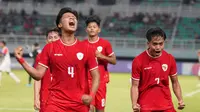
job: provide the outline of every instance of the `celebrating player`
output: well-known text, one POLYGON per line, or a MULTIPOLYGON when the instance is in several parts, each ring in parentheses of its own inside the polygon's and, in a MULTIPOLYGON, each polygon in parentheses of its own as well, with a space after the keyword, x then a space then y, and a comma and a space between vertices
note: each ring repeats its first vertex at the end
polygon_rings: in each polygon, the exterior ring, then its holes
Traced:
POLYGON ((38 65, 35 69, 31 67, 26 63, 22 57, 23 51, 21 47, 15 48, 15 55, 17 59, 28 73, 30 75, 36 80, 40 80, 43 76, 48 68, 49 68, 52 74, 52 79, 49 91, 49 97, 45 108, 45 112, 89 112, 89 106, 98 88, 99 82, 99 72, 94 53, 92 53, 90 49, 91 49, 89 45, 79 41, 75 38, 74 34, 77 28, 78 13, 70 8, 62 8, 59 12, 56 19, 56 23, 57 27, 61 30, 61 35, 60 39, 54 42, 48 44, 43 48, 38 65), (91 90, 89 90, 88 79, 87 71, 90 70, 92 77, 92 85, 91 90))
POLYGON ((2 73, 3 72, 4 72, 8 73, 11 77, 12 78, 17 82, 15 83, 20 83, 20 79, 12 72, 11 71, 11 62, 9 50, 6 46, 6 42, 4 41, 0 41, 1 52, 0 53, 0 85, 1 87, 2 73))
MULTIPOLYGON (((106 99, 106 84, 108 79, 107 78, 105 75, 109 75, 108 72, 107 67, 108 63, 115 64, 116 64, 116 56, 115 56, 110 43, 109 41, 101 38, 97 35, 99 34, 101 29, 100 28, 100 18, 97 16, 90 16, 86 21, 86 27, 87 25, 86 31, 88 34, 88 39, 83 42, 87 42, 86 43, 91 45, 94 53, 95 53, 98 61, 98 66, 100 73, 100 83, 99 88, 96 94, 95 98, 92 103, 90 107, 90 111, 92 112, 94 111, 94 107, 96 108, 96 112, 104 112, 105 105, 106 99)), ((91 85, 91 79, 89 76, 89 82, 91 85)), ((90 77, 90 72, 89 75, 90 77)))
POLYGON ((162 29, 158 28, 152 28, 147 31, 146 36, 147 39, 148 49, 139 55, 133 60, 132 67, 132 82, 131 93, 132 107, 134 112, 151 112, 155 111, 170 112, 176 112, 173 105, 170 91, 169 86, 169 77, 170 77, 172 84, 173 91, 176 96, 178 100, 178 109, 182 110, 185 106, 185 105, 183 101, 181 89, 178 79, 177 73, 176 62, 173 56, 165 51, 164 47, 166 36, 165 32, 162 29))
MULTIPOLYGON (((51 81, 52 77, 51 79, 51 74, 49 69, 46 70, 48 71, 46 71, 44 76, 43 77, 40 81, 34 81, 34 109, 36 110, 40 110, 40 112, 44 112, 45 108, 44 110, 47 101, 49 92, 48 89, 50 85, 51 81)), ((55 28, 54 29, 48 30, 46 34, 46 43, 54 42, 55 41, 59 39, 60 37, 59 33, 59 29, 55 28)), ((41 54, 39 53, 36 58, 34 63, 34 67, 36 68, 41 57, 41 54)))

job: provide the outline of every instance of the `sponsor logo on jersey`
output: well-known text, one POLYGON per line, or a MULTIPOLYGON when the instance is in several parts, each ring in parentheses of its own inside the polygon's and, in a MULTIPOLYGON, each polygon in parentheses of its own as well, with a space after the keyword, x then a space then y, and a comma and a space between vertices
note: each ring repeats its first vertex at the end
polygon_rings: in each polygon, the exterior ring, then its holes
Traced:
POLYGON ((144 70, 152 69, 152 67, 145 67, 144 70))
POLYGON ((54 54, 54 56, 63 56, 63 54, 54 54))

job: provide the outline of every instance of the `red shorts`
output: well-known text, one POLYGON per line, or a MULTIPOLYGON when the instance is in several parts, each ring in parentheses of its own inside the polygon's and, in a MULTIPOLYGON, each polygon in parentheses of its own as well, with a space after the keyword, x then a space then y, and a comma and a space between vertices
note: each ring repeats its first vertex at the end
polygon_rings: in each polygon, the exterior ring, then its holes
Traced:
POLYGON ((46 106, 46 102, 41 102, 40 105, 40 112, 46 112, 44 111, 47 105, 46 106))
POLYGON ((139 112, 175 112, 177 111, 173 108, 175 107, 165 110, 157 110, 159 111, 155 110, 157 111, 151 110, 142 110, 139 112))
POLYGON ((89 112, 89 107, 88 106, 84 106, 72 107, 59 107, 55 105, 50 104, 46 106, 45 112, 89 112))
POLYGON ((108 71, 106 71, 104 76, 106 84, 107 83, 111 82, 110 81, 110 75, 108 71))
POLYGON ((95 108, 99 110, 103 110, 105 108, 106 98, 106 83, 103 84, 102 82, 99 86, 98 91, 97 91, 94 99, 91 104, 95 106, 95 108))

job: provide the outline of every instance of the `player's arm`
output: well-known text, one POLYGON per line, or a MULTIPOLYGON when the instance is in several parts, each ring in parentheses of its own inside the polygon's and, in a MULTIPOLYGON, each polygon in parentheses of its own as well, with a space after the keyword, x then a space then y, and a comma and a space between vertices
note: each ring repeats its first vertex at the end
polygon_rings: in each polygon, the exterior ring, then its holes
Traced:
POLYGON ((106 47, 105 46, 106 55, 104 55, 99 52, 98 51, 97 49, 96 53, 96 57, 99 58, 100 58, 107 61, 109 63, 115 65, 116 63, 116 57, 112 49, 112 47, 109 41, 105 41, 106 47))
POLYGON ((8 49, 4 49, 1 53, 0 51, 0 57, 4 57, 8 51, 8 49))
POLYGON ((100 78, 99 72, 98 68, 96 68, 92 70, 91 69, 90 73, 92 77, 92 83, 91 94, 96 94, 97 89, 98 91, 99 84, 100 80, 99 82, 100 78))
POLYGON ((96 57, 99 58, 100 58, 107 61, 109 63, 115 65, 116 63, 116 57, 113 51, 113 54, 109 55, 111 56, 106 56, 102 54, 98 51, 96 51, 96 57))
MULTIPOLYGON (((40 93, 41 85, 41 81, 38 81, 34 80, 34 108, 35 110, 39 110, 40 108, 40 93)), ((39 58, 40 60, 40 55, 39 53, 36 57, 34 64, 34 68, 36 68, 38 66, 39 58)))
POLYGON ((173 75, 175 76, 170 76, 170 77, 172 84, 173 91, 179 102, 182 102, 183 101, 182 94, 181 87, 179 83, 177 75, 173 75))
POLYGON ((45 66, 39 65, 36 67, 36 69, 31 66, 23 59, 22 54, 23 56, 23 51, 22 47, 17 47, 14 52, 15 54, 15 56, 19 62, 26 71, 32 78, 36 80, 40 80, 43 76, 47 68, 45 66))
POLYGON ((34 108, 37 109, 35 110, 40 109, 40 93, 41 85, 41 81, 34 81, 34 108))
POLYGON ((139 80, 136 80, 132 79, 131 91, 131 95, 132 107, 136 106, 137 104, 138 97, 139 93, 138 88, 139 84, 139 80))
POLYGON ((140 110, 140 107, 138 103, 137 103, 139 95, 139 83, 141 70, 140 66, 139 61, 135 58, 132 63, 132 80, 131 91, 130 95, 131 94, 132 107, 134 111, 135 112, 136 110, 136 112, 140 110))
POLYGON ((178 109, 183 109, 185 106, 182 95, 181 87, 178 80, 177 71, 176 62, 173 56, 170 56, 171 67, 170 70, 170 77, 172 85, 172 88, 174 93, 178 100, 178 106, 179 104, 178 109))

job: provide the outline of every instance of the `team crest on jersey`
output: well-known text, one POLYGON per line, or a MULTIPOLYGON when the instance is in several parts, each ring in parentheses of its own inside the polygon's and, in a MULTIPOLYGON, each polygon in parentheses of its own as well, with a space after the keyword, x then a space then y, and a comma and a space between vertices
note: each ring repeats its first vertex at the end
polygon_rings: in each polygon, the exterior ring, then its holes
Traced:
POLYGON ((162 64, 162 67, 163 71, 167 71, 168 67, 168 65, 166 64, 162 64))
POLYGON ((98 46, 97 49, 100 53, 103 49, 102 46, 98 46))
POLYGON ((80 52, 77 53, 77 58, 80 60, 82 60, 84 56, 84 54, 80 52))

